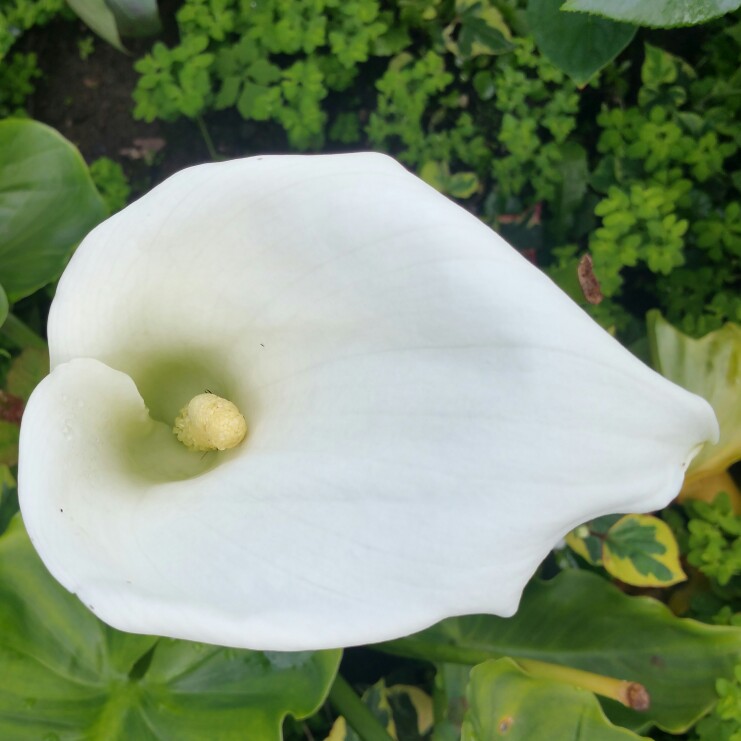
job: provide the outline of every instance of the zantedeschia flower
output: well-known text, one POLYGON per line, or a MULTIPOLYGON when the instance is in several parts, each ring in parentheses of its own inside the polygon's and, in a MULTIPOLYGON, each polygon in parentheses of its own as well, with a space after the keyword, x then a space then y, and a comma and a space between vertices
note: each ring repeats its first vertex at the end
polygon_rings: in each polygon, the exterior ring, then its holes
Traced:
POLYGON ((22 511, 31 538, 52 574, 105 621, 121 629, 251 648, 294 650, 361 644, 408 634, 447 616, 477 612, 513 614, 524 585, 554 543, 578 523, 605 513, 654 510, 667 504, 680 489, 685 468, 701 444, 718 436, 710 405, 648 369, 596 325, 545 277, 488 228, 385 156, 360 155, 259 157, 186 169, 93 231, 81 245, 60 282, 49 321, 52 372, 34 392, 23 419, 19 480, 22 511), (230 401, 246 421, 247 437, 230 450, 210 452, 213 429, 229 425, 211 408, 186 421, 206 430, 207 443, 185 446, 172 431, 176 418, 202 393, 230 401))

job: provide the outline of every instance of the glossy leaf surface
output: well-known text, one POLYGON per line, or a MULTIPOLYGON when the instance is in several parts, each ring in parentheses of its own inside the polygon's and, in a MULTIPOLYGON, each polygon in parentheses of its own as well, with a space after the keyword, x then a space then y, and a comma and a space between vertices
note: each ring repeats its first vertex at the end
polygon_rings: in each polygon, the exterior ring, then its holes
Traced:
POLYGON ((552 680, 532 677, 522 670, 510 659, 483 662, 472 670, 467 694, 469 706, 462 729, 462 741, 493 741, 500 738, 509 741, 551 741, 556 738, 578 741, 637 741, 640 737, 628 730, 614 726, 606 717, 595 696, 591 692, 552 680))
POLYGON ((609 715, 615 721, 635 729, 645 728, 655 723, 672 732, 680 733, 706 713, 716 700, 715 682, 718 677, 732 677, 735 665, 741 658, 741 629, 711 626, 677 618, 661 603, 649 598, 629 597, 596 575, 579 571, 569 571, 549 582, 533 582, 526 591, 517 615, 508 619, 491 616, 473 616, 450 619, 413 636, 381 645, 385 650, 429 660, 473 664, 501 656, 528 657, 644 684, 651 697, 651 709, 640 714, 607 700, 609 715))
POLYGON ((336 672, 340 651, 289 653, 253 652, 118 632, 102 624, 77 600, 52 579, 34 551, 18 516, 0 539, 0 654, 4 666, 0 678, 0 738, 18 741, 53 737, 59 741, 115 739, 201 741, 205 738, 240 741, 249 738, 279 741, 282 720, 288 712, 301 718, 313 713, 325 697, 336 672))
POLYGON ((30 294, 58 277, 77 242, 94 226, 106 216, 106 209, 90 177, 84 161, 75 147, 50 127, 31 120, 7 119, 0 122, 0 274, 8 298, 12 303, 30 294))
POLYGON ((737 9, 741 4, 738 0, 652 0, 648 1, 644 0, 567 0, 563 5, 563 10, 581 11, 643 26, 664 27, 684 26, 702 23, 737 9))
POLYGON ((613 60, 628 44, 637 30, 631 25, 612 21, 592 15, 567 13, 561 10, 562 0, 529 0, 527 14, 531 31, 540 50, 557 66, 565 72, 579 85, 584 85, 603 67, 613 60))

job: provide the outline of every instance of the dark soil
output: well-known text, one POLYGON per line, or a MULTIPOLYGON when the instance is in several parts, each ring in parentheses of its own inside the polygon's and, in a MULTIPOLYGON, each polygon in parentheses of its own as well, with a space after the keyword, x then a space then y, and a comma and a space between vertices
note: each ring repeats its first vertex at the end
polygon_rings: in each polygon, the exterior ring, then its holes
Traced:
MULTIPOLYGON (((46 26, 36 27, 22 37, 16 49, 36 53, 43 76, 37 83, 36 91, 28 103, 28 115, 53 127, 77 146, 88 163, 102 156, 119 161, 131 183, 134 198, 180 169, 196 164, 213 161, 197 122, 184 118, 172 123, 158 121, 148 123, 134 119, 132 94, 139 76, 133 68, 136 60, 145 54, 156 39, 126 40, 132 54, 123 54, 95 35, 81 21, 58 19, 46 26), (150 157, 136 156, 143 139, 145 148, 153 142, 162 148, 150 157), (84 59, 79 46, 81 39, 92 39, 93 52, 84 59)), ((274 122, 257 123, 243 120, 236 110, 208 113, 204 121, 218 158, 227 159, 255 154, 289 152, 285 132, 274 122)), ((161 38, 170 45, 177 44, 177 30, 166 25, 161 38)))
POLYGON ((29 103, 29 114, 34 118, 50 125, 75 144, 88 162, 106 156, 121 163, 136 192, 141 192, 183 167, 212 160, 195 123, 187 120, 170 125, 158 122, 148 123, 134 119, 132 94, 138 76, 133 68, 134 60, 146 50, 146 44, 140 47, 135 55, 125 55, 94 35, 81 22, 61 20, 35 30, 23 37, 24 50, 36 52, 43 77, 38 81, 36 91, 29 103), (163 145, 161 150, 148 158, 137 156, 142 140, 147 144, 163 145), (78 45, 79 39, 93 38, 94 50, 86 59, 82 58, 78 45))

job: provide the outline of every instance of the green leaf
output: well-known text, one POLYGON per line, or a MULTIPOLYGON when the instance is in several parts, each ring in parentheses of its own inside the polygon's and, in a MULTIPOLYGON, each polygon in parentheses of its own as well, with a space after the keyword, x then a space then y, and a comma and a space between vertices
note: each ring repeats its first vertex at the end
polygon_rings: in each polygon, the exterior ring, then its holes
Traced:
POLYGON ((0 122, 0 273, 9 302, 14 302, 32 293, 58 277, 74 247, 88 231, 106 216, 106 208, 94 186, 84 162, 78 151, 56 131, 35 121, 8 119, 0 122))
POLYGON ((603 545, 608 532, 612 526, 620 520, 621 515, 607 515, 596 518, 588 523, 580 526, 568 534, 565 539, 568 546, 585 559, 588 563, 598 566, 602 566, 603 550, 603 545))
POLYGON ((627 584, 645 587, 658 587, 672 585, 684 580, 686 576, 681 567, 677 542, 672 531, 665 522, 653 516, 629 514, 624 516, 614 515, 599 518, 575 529, 566 536, 566 544, 589 563, 596 566, 603 566, 609 574, 627 584))
POLYGON ((18 511, 18 506, 17 487, 15 479, 7 465, 0 464, 0 535, 4 532, 12 519, 18 511))
POLYGON ((658 47, 646 43, 644 45, 645 55, 644 62, 641 68, 641 79, 644 86, 656 90, 665 85, 670 85, 676 81, 678 74, 678 67, 677 58, 673 55, 658 47))
POLYGON ((18 424, 0 419, 0 465, 15 466, 18 461, 18 447, 20 428, 18 424))
POLYGON ((561 10, 562 0, 528 0, 527 16, 531 31, 541 52, 575 81, 578 85, 583 86, 601 69, 609 63, 629 44, 636 32, 635 26, 603 19, 591 15, 566 13, 561 10))
POLYGON ((505 656, 532 658, 644 684, 651 697, 651 709, 640 714, 610 701, 604 702, 612 721, 639 731, 654 723, 672 733, 682 733, 707 712, 716 700, 715 682, 718 677, 732 677, 735 665, 741 660, 741 628, 711 626, 675 617, 665 605, 651 598, 627 596, 598 576, 584 571, 567 571, 548 582, 533 582, 526 590, 517 615, 508 619, 491 616, 470 616, 446 620, 419 634, 380 645, 384 650, 429 661, 471 664, 505 656))
POLYGON ((14 359, 8 372, 6 384, 8 392, 18 397, 24 401, 28 401, 31 393, 38 384, 49 372, 49 358, 48 351, 27 347, 14 359))
POLYGON ((458 40, 458 45, 461 55, 465 58, 470 58, 478 54, 486 54, 497 55, 511 50, 515 47, 504 35, 500 30, 489 25, 485 18, 470 15, 463 19, 458 40))
POLYGON ((157 0, 104 0, 115 17, 121 35, 135 37, 154 35, 160 31, 161 25, 158 10, 157 0))
POLYGON ((455 7, 457 19, 444 29, 443 33, 446 49, 458 57, 468 59, 481 55, 495 55, 512 51, 515 47, 511 40, 511 32, 499 10, 490 3, 479 0, 456 0, 455 7))
POLYGON ((4 289, 2 285, 0 285, 0 326, 1 328, 9 312, 9 303, 4 289))
POLYGON ((156 0, 67 0, 68 4, 90 29, 120 51, 126 51, 120 36, 143 36, 156 34, 160 28, 160 24, 156 0))
MULTIPOLYGON (((411 741, 421 740, 432 726, 433 716, 432 699, 418 687, 406 685, 394 685, 388 688, 383 678, 363 692, 361 700, 382 728, 388 732, 390 738, 411 741)), ((349 727, 344 716, 338 716, 326 741, 362 741, 366 736, 349 727)))
POLYGON ((469 708, 466 713, 462 731, 462 741, 489 741, 500 738, 510 741, 551 741, 555 739, 567 739, 575 741, 637 741, 640 737, 626 729, 616 727, 608 720, 594 695, 587 691, 553 680, 532 677, 521 669, 510 658, 484 662, 473 669, 467 693, 469 708))
POLYGON ((260 121, 264 121, 269 119, 280 102, 280 89, 276 87, 269 87, 246 81, 237 102, 237 108, 241 115, 246 119, 252 119, 260 121))
POLYGON ((259 85, 266 86, 278 81, 282 75, 281 69, 264 59, 259 59, 251 65, 247 71, 247 76, 259 85))
POLYGON ((438 190, 456 198, 464 199, 470 197, 480 189, 480 183, 476 174, 472 172, 463 172, 451 174, 447 162, 428 161, 421 168, 419 174, 423 180, 438 190))
POLYGON ((53 737, 59 741, 129 739, 139 741, 203 741, 204 737, 221 741, 280 740, 282 720, 288 712, 300 718, 312 714, 323 701, 336 672, 340 651, 292 653, 253 652, 117 632, 97 620, 81 603, 53 580, 35 553, 18 516, 0 539, 0 654, 4 670, 0 674, 0 738, 27 741, 53 737))
POLYGON ((68 4, 86 25, 95 33, 120 51, 124 52, 125 48, 122 42, 114 15, 103 0, 67 0, 68 4))
POLYGON ((478 177, 474 172, 461 172, 450 175, 447 181, 447 192, 453 197, 461 199, 465 199, 470 197, 478 191, 480 184, 478 177))
POLYGON ((568 212, 572 212, 580 205, 587 191, 587 186, 589 175, 587 152, 582 146, 572 141, 567 141, 558 149, 560 157, 555 166, 560 174, 562 184, 558 196, 558 209, 568 212))
POLYGON ((468 703, 466 696, 470 673, 470 666, 448 663, 439 663, 435 665, 436 670, 434 684, 435 723, 433 737, 434 741, 460 741, 462 724, 468 703))
POLYGON ((443 163, 434 161, 428 161, 423 164, 418 174, 426 182, 440 192, 444 192, 446 176, 449 174, 447 170, 447 163, 443 163))
MULTIPOLYGON (((565 239, 576 223, 580 229, 585 228, 587 221, 583 212, 584 201, 589 180, 589 170, 586 150, 581 145, 569 140, 560 145, 557 150, 559 157, 554 164, 554 170, 558 173, 559 181, 556 186, 555 200, 553 206, 553 223, 551 229, 558 235, 557 240, 565 239)), ((583 292, 579 291, 579 295, 583 299, 583 292)), ((574 280, 576 277, 576 270, 574 270, 574 280)))
POLYGON ((222 110, 234 106, 237 100, 243 84, 243 78, 235 75, 231 75, 223 78, 222 86, 216 98, 214 106, 218 110, 222 110))
POLYGON ((702 23, 741 7, 741 0, 566 0, 562 7, 565 11, 578 11, 595 14, 608 18, 641 26, 664 27, 686 26, 702 23))
POLYGON ((645 587, 656 587, 669 586, 685 580, 687 576, 681 568, 678 545, 672 531, 666 523, 656 517, 645 515, 629 514, 619 519, 607 532, 604 543, 602 557, 604 567, 613 576, 628 584, 645 587))
POLYGON ((153 739, 175 738, 179 741, 201 741, 217 728, 224 739, 242 741, 246 738, 278 740, 283 719, 288 712, 297 717, 306 717, 314 713, 325 699, 339 663, 341 651, 287 653, 246 651, 162 638, 156 648, 151 665, 140 682, 143 693, 148 697, 139 703, 138 712, 146 716, 148 725, 154 730, 153 739), (165 705, 158 713, 149 713, 150 704, 165 705))
POLYGON ((733 463, 741 458, 741 343, 741 326, 731 323, 698 339, 694 339, 677 330, 656 311, 650 311, 647 316, 647 325, 653 365, 665 377, 683 387, 705 398, 714 408, 720 427, 720 440, 716 445, 707 444, 692 461, 687 472, 687 483, 724 471, 733 463))

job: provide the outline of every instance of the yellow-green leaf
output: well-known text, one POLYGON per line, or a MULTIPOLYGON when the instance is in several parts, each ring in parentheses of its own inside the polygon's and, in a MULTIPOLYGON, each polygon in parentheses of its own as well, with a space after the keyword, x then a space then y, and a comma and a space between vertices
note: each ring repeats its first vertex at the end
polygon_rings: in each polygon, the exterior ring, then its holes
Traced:
POLYGON ((347 737, 347 723, 344 717, 342 715, 336 719, 331 728, 329 734, 324 741, 346 741, 347 737))
POLYGON ((467 694, 469 705, 462 729, 462 741, 492 741, 496 738, 511 741, 553 741, 559 739, 574 741, 637 741, 644 738, 624 728, 614 725, 608 720, 595 696, 588 691, 553 680, 533 677, 508 657, 497 660, 484 662, 473 668, 467 694))
POLYGON ((608 531, 603 547, 603 566, 611 575, 627 584, 643 587, 659 587, 672 585, 685 580, 687 576, 682 569, 679 558, 679 548, 673 533, 666 523, 654 516, 630 514, 619 519, 608 531))
POLYGON ((687 389, 703 397, 713 406, 720 425, 720 441, 715 445, 706 444, 689 466, 687 476, 687 483, 724 471, 733 463, 741 459, 741 326, 731 323, 698 339, 694 339, 677 330, 663 318, 658 311, 651 311, 646 318, 654 367, 664 376, 687 389))
MULTIPOLYGON (((385 682, 383 678, 364 692, 361 699, 375 717, 394 741, 402 741, 415 732, 420 736, 425 735, 432 727, 434 715, 432 698, 417 687, 406 685, 395 685, 387 688, 385 682)), ((325 741, 362 741, 353 728, 349 728, 345 718, 341 716, 336 719, 325 741)))
POLYGON ((577 528, 566 536, 566 544, 589 563, 596 566, 601 566, 603 561, 603 548, 609 529, 620 519, 621 515, 607 515, 595 519, 577 528))
POLYGON ((512 50, 514 46, 511 42, 512 34, 502 14, 493 4, 483 3, 478 0, 457 0, 455 4, 455 20, 443 30, 443 37, 446 49, 457 57, 467 59, 482 55, 493 55, 505 53, 512 50))
POLYGON ((408 699, 414 709, 417 719, 417 730, 421 737, 429 731, 433 724, 434 720, 434 711, 432 699, 429 695, 419 688, 411 685, 395 685, 387 688, 387 695, 391 698, 404 698, 408 699))
POLYGON ((567 535, 565 539, 568 546, 591 565, 602 565, 601 547, 596 551, 590 548, 590 532, 587 525, 582 525, 567 535))
POLYGON ((447 162, 429 161, 423 164, 419 172, 420 177, 439 191, 459 199, 465 199, 470 197, 479 190, 480 184, 478 177, 474 172, 460 172, 451 174, 447 162))

